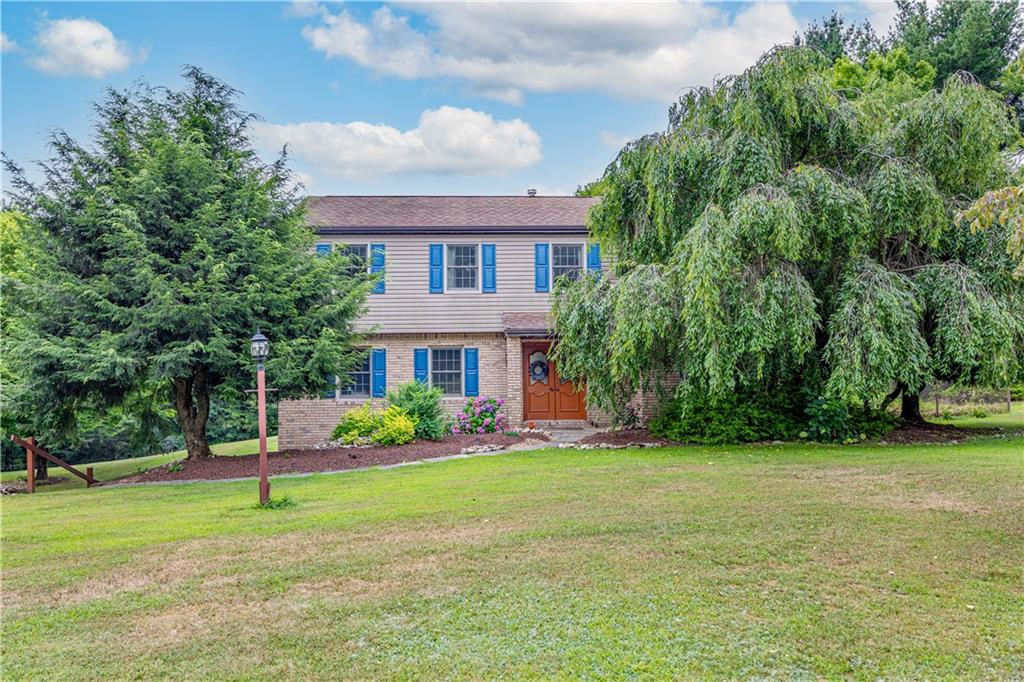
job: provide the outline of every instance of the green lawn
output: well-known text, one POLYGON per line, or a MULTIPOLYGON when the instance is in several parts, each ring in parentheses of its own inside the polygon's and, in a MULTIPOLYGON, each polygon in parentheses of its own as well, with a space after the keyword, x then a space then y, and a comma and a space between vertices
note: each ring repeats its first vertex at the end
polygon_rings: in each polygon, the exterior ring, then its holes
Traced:
MULTIPOLYGON (((185 450, 157 455, 76 465, 83 472, 86 466, 94 467, 94 475, 97 480, 106 481, 133 474, 180 459, 185 458, 185 450)), ((68 479, 59 483, 37 487, 37 493, 51 492, 85 487, 84 481, 58 466, 50 464, 49 475, 68 479)), ((215 454, 227 456, 254 454, 258 453, 258 439, 249 440, 213 445, 212 449, 215 454)), ((25 478, 25 469, 16 471, 0 472, 0 481, 7 482, 25 478)), ((277 436, 268 437, 268 449, 274 452, 277 448, 277 436)), ((54 455, 61 456, 58 451, 54 455)))
POLYGON ((1019 401, 1011 403, 1011 412, 993 413, 983 418, 967 417, 956 417, 946 420, 933 417, 929 414, 926 419, 939 423, 965 427, 998 427, 1010 429, 1024 429, 1024 402, 1019 401))
POLYGON ((382 470, 274 480, 274 494, 291 496, 298 506, 270 511, 255 509, 256 484, 247 482, 83 490, 2 499, 3 678, 91 679, 540 678, 960 678, 1015 679, 1024 669, 1024 437, 954 445, 825 447, 803 444, 763 447, 697 447, 631 451, 544 450, 382 470))

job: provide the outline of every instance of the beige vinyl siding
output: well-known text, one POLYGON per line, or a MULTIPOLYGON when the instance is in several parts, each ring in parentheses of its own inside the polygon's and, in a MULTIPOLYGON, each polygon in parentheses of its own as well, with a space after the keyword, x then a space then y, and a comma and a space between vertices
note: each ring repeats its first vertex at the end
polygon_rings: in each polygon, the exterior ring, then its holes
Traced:
POLYGON ((448 331, 485 332, 503 331, 502 312, 546 312, 550 306, 550 294, 534 292, 534 243, 541 242, 556 244, 586 244, 583 235, 536 234, 532 235, 368 235, 320 236, 319 242, 363 244, 385 243, 386 293, 369 295, 368 311, 359 324, 362 328, 376 328, 377 333, 418 333, 448 331), (496 293, 482 293, 478 291, 454 291, 437 294, 429 294, 429 247, 431 243, 458 244, 494 243, 496 247, 496 293))

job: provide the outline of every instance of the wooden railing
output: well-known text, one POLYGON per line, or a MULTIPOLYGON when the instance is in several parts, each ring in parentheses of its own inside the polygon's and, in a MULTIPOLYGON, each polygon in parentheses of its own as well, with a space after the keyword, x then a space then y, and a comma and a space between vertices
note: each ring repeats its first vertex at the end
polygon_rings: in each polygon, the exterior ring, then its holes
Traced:
POLYGON ((40 457, 67 470, 85 481, 87 488, 99 482, 93 477, 93 467, 87 467, 84 472, 68 464, 45 450, 36 443, 34 437, 25 439, 12 435, 11 440, 25 449, 26 456, 27 488, 28 493, 35 493, 36 467, 35 457, 40 457))

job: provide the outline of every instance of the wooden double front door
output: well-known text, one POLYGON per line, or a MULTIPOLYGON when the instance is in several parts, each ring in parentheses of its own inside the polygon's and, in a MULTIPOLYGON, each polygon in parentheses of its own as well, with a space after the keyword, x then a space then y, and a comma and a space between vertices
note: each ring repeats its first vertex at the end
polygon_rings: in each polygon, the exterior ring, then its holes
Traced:
POLYGON ((524 395, 524 420, 586 420, 585 389, 577 390, 571 382, 564 380, 559 376, 554 362, 549 359, 550 342, 531 342, 522 343, 522 364, 524 395))

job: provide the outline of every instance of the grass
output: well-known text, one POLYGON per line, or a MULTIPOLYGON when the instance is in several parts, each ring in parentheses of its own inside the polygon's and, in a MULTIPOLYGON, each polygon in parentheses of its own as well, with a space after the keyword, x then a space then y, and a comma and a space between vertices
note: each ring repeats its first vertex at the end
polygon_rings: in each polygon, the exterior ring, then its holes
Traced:
POLYGON ((942 419, 933 417, 930 412, 925 418, 930 421, 964 427, 997 427, 1009 429, 1024 429, 1024 401, 1012 402, 1010 412, 990 413, 986 417, 980 418, 966 416, 949 419, 942 419))
MULTIPOLYGON (((94 475, 97 480, 104 481, 116 479, 185 458, 185 450, 181 450, 168 453, 128 459, 113 460, 73 466, 84 471, 85 467, 90 466, 94 467, 94 475)), ((37 487, 37 493, 60 491, 86 487, 84 481, 56 465, 51 464, 49 468, 50 476, 61 477, 67 479, 59 483, 37 487)), ((258 438, 215 445, 211 447, 215 454, 226 456, 238 456, 258 453, 258 438)), ((25 479, 26 474, 25 470, 0 472, 0 482, 8 482, 25 479)), ((268 438, 268 450, 273 451, 277 450, 277 436, 268 438)), ((58 451, 54 455, 61 456, 58 451)))
POLYGON ((273 495, 294 499, 293 509, 257 510, 255 481, 72 491, 2 499, 3 620, 0 635, 4 679, 53 679, 586 678, 1019 678, 1024 668, 1024 436, 951 445, 700 447, 629 451, 545 450, 398 468, 274 480, 273 495))

